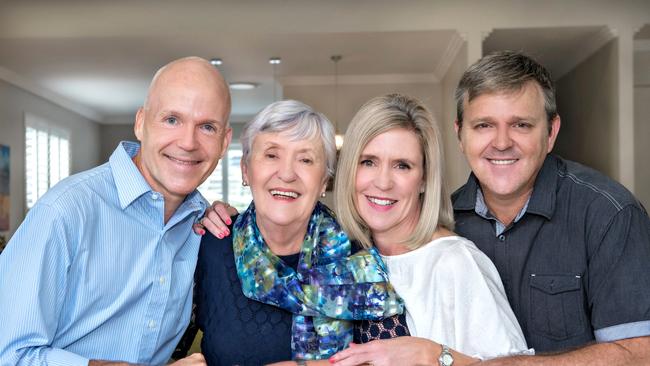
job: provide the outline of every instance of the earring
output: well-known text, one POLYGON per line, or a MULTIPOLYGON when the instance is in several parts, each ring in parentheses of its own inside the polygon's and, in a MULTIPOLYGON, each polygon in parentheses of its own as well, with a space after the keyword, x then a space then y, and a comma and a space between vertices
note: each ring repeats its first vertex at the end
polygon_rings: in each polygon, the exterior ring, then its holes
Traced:
POLYGON ((244 181, 242 181, 242 186, 247 187, 249 185, 248 182, 244 181))
POLYGON ((326 196, 326 192, 322 192, 320 196, 322 197, 320 198, 325 198, 326 196))

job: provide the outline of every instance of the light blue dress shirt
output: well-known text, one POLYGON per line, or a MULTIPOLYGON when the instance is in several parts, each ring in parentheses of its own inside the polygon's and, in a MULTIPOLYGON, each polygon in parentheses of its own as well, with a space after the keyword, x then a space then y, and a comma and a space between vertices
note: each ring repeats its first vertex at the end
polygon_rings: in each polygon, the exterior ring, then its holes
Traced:
POLYGON ((200 239, 192 230, 192 225, 208 206, 206 200, 196 191, 187 197, 168 222, 164 223, 164 201, 161 194, 152 190, 131 160, 140 147, 136 143, 122 142, 111 156, 108 163, 65 179, 45 194, 30 211, 0 257, 0 365, 87 365, 89 359, 117 360, 140 364, 157 365, 166 363, 189 322, 192 299, 193 274, 195 269, 200 239))

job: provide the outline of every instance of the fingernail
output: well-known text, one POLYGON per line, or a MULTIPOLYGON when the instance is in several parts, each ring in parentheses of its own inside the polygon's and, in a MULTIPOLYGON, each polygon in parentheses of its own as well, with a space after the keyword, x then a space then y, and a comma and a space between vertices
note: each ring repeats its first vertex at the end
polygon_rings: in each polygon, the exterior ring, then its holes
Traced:
POLYGON ((204 229, 199 229, 199 235, 203 236, 206 233, 204 229))
POLYGON ((222 239, 223 237, 223 236, 220 232, 217 236, 217 238, 222 239))
POLYGON ((333 356, 328 359, 329 363, 334 364, 336 362, 333 356))
POLYGON ((226 219, 226 224, 229 225, 232 223, 231 219, 229 218, 226 219))

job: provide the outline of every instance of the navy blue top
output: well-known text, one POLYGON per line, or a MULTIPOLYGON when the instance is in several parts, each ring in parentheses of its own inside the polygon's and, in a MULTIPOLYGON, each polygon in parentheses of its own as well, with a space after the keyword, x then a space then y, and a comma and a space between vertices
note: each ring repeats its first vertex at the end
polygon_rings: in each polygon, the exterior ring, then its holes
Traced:
MULTIPOLYGON (((208 232, 202 239, 195 277, 196 324, 203 332, 201 348, 208 365, 259 365, 291 359, 291 336, 292 314, 277 307, 252 300, 244 296, 236 270, 232 245, 232 235, 220 240, 208 232)), ((280 257, 287 265, 297 268, 299 253, 280 257)))
POLYGON ((495 230, 495 219, 480 215, 476 209, 478 182, 474 174, 452 197, 456 221, 456 232, 474 242, 494 263, 501 277, 511 306, 521 326, 528 344, 539 352, 560 351, 584 345, 594 341, 611 341, 624 338, 650 335, 650 221, 644 209, 624 187, 594 170, 549 154, 538 175, 525 213, 520 220, 509 226, 498 236, 495 230))

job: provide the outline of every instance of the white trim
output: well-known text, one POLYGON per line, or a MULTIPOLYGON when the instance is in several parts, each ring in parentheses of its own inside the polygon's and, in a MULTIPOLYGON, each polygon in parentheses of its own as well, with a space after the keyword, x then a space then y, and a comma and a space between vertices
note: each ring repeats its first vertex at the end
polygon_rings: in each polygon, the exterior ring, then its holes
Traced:
POLYGON ((15 86, 47 100, 64 108, 79 114, 84 117, 89 119, 95 122, 99 122, 103 120, 104 116, 97 112, 91 109, 76 103, 58 94, 40 86, 12 71, 1 66, 0 67, 0 80, 3 80, 15 86))
POLYGON ((442 80, 445 76, 449 68, 454 60, 455 60, 465 41, 465 39, 456 31, 451 38, 439 62, 434 71, 434 75, 436 76, 438 80, 442 80))
POLYGON ((572 53, 573 54, 563 58, 564 62, 558 66, 557 72, 553 75, 556 80, 562 77, 593 54, 607 43, 616 37, 616 30, 611 29, 607 26, 603 26, 595 35, 585 41, 580 43, 580 46, 575 48, 572 53))
MULTIPOLYGON (((380 74, 358 75, 338 75, 338 85, 351 85, 398 84, 412 84, 437 83, 441 80, 433 73, 421 73, 417 74, 380 74)), ((325 76, 289 76, 280 78, 279 81, 282 86, 296 86, 319 85, 334 85, 335 83, 333 74, 325 76)))

